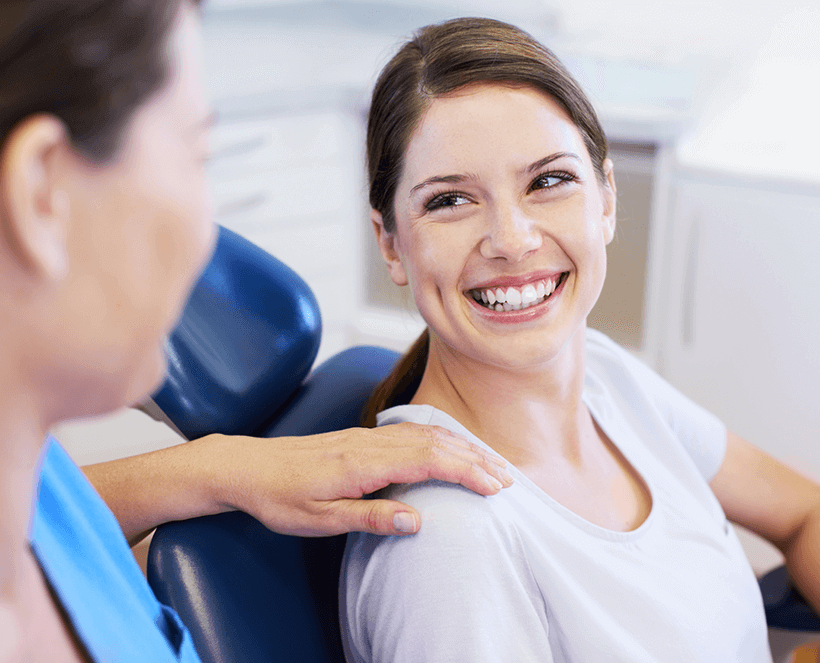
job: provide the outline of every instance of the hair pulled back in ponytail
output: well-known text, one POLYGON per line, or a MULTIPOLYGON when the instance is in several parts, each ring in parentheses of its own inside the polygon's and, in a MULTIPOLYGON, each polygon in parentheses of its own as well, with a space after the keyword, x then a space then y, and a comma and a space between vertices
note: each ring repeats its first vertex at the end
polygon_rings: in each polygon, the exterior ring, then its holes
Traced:
POLYGON ((363 413, 361 422, 364 427, 373 427, 377 425, 376 416, 379 412, 394 406, 408 403, 418 389, 426 365, 429 349, 429 330, 425 329, 420 336, 400 360, 385 380, 376 387, 363 413))
MULTIPOLYGON (((591 104, 577 83, 554 54, 523 30, 503 22, 484 18, 460 18, 422 28, 406 43, 383 69, 373 91, 367 126, 367 158, 370 206, 381 214, 385 232, 396 232, 394 203, 396 188, 403 169, 404 157, 413 132, 425 110, 434 99, 469 85, 479 83, 495 83, 529 87, 547 94, 563 107, 581 135, 599 180, 604 181, 604 162, 607 156, 607 140, 591 104)), ((363 416, 363 425, 375 426, 375 414, 389 407, 408 402, 417 390, 424 372, 429 351, 429 331, 425 330, 387 378, 376 388, 363 416)))

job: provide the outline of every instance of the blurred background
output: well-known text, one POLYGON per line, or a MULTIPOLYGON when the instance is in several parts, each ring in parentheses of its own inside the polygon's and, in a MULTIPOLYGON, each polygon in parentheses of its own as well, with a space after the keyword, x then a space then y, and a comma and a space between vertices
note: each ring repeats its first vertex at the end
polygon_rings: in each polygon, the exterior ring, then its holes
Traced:
MULTIPOLYGON (((608 280, 590 322, 630 349, 688 395, 720 416, 732 430, 820 481, 820 151, 820 7, 815 0, 783 0, 778 3, 719 0, 677 2, 577 0, 570 5, 552 0, 327 1, 209 0, 204 17, 208 88, 219 119, 213 134, 212 178, 217 222, 243 234, 294 268, 313 287, 322 308, 324 331, 319 361, 351 345, 366 343, 404 349, 423 328, 408 296, 388 280, 371 236, 363 161, 364 125, 371 83, 399 44, 419 26, 460 15, 493 16, 524 27, 558 54, 589 92, 610 138, 619 192, 619 234, 610 248, 608 280)), ((168 428, 135 411, 122 411, 103 419, 65 424, 55 431, 80 464, 119 457, 181 442, 168 428)), ((778 563, 777 553, 751 536, 742 539, 758 573, 778 563)))

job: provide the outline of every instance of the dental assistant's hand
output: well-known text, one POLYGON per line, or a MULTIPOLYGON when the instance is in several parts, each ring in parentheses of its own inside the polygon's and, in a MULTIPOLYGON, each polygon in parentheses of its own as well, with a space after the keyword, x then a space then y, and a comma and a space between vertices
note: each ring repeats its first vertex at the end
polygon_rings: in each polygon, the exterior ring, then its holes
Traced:
POLYGON ((245 511, 276 532, 304 536, 332 535, 352 531, 364 531, 382 535, 410 534, 421 526, 420 516, 413 508, 393 500, 360 498, 390 484, 437 479, 460 484, 480 494, 491 495, 512 483, 505 460, 441 428, 404 423, 371 429, 360 428, 302 437, 260 438, 240 436, 211 435, 167 449, 82 468, 114 512, 132 546, 150 530, 164 522, 233 510, 245 511))
POLYGON ((312 436, 270 439, 216 436, 202 444, 231 449, 220 454, 230 460, 222 470, 218 488, 225 508, 242 510, 252 515, 274 531, 303 536, 337 534, 350 531, 363 531, 385 535, 415 533, 420 525, 420 516, 413 508, 393 500, 360 498, 392 483, 411 483, 433 478, 460 484, 483 495, 491 495, 512 483, 512 478, 503 468, 507 464, 497 456, 441 428, 405 423, 371 429, 359 428, 312 436))

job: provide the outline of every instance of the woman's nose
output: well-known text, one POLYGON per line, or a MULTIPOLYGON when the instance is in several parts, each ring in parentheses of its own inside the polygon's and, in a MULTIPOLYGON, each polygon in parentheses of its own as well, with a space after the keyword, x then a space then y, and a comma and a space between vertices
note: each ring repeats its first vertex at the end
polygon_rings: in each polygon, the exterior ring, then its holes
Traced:
POLYGON ((524 258, 528 253, 541 247, 543 239, 534 219, 530 218, 514 205, 494 210, 489 219, 489 227, 480 247, 482 256, 489 259, 494 258, 503 258, 512 262, 516 262, 524 258))

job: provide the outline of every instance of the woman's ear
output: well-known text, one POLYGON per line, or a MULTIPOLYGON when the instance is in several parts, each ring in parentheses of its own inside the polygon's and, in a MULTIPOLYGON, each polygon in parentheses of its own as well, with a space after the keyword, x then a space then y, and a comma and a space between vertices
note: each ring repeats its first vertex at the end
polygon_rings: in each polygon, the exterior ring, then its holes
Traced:
POLYGON ((396 285, 403 286, 408 284, 408 279, 396 245, 397 241, 396 233, 391 233, 384 228, 382 214, 375 210, 371 210, 371 219, 380 251, 388 268, 391 278, 396 285))
POLYGON ((68 197, 61 185, 61 170, 64 164, 64 158, 71 150, 66 131, 61 121, 50 115, 35 115, 26 119, 15 127, 7 138, 0 154, 0 239, 18 266, 31 277, 57 281, 64 277, 68 267, 67 242, 70 214, 68 197))
POLYGON ((603 199, 603 210, 602 227, 605 243, 609 244, 614 237, 616 226, 617 192, 614 176, 614 169, 613 162, 607 158, 603 162, 604 181, 601 188, 603 199))

